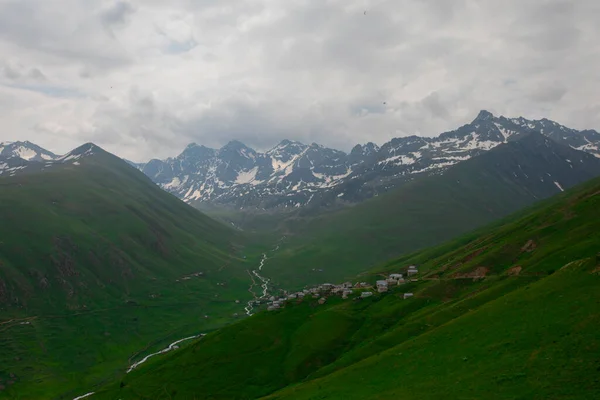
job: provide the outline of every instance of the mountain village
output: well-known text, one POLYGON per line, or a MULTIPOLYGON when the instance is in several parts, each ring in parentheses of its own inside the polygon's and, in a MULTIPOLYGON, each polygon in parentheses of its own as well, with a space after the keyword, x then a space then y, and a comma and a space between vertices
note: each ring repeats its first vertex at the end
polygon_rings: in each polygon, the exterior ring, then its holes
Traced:
MULTIPOLYGON (((325 303, 328 297, 338 296, 344 299, 352 298, 356 300, 367 298, 373 296, 375 291, 378 293, 386 293, 395 287, 403 285, 409 281, 419 281, 415 277, 419 272, 417 266, 409 266, 406 272, 406 279, 402 273, 393 273, 388 275, 385 279, 377 280, 374 286, 366 282, 357 282, 353 284, 349 281, 341 284, 337 284, 325 283, 306 288, 301 291, 290 293, 283 291, 283 295, 278 297, 271 296, 267 304, 267 311, 273 311, 278 310, 284 307, 287 302, 293 301, 300 302, 307 298, 318 299, 318 304, 321 305, 325 303)), ((407 292, 403 294, 403 298, 406 299, 413 297, 413 293, 407 292)))

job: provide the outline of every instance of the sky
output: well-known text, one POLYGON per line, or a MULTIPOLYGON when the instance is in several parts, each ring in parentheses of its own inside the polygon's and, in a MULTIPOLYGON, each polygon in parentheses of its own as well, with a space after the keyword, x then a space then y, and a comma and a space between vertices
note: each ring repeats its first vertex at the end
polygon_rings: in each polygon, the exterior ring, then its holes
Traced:
POLYGON ((29 140, 60 155, 85 142, 93 142, 118 155, 136 162, 175 155, 191 142, 217 148, 235 138, 258 150, 266 150, 286 138, 348 151, 353 145, 370 141, 381 144, 394 137, 412 135, 433 136, 472 121, 482 108, 508 117, 549 118, 576 129, 600 129, 600 3, 596 0, 559 1, 555 0, 78 0, 0 0, 0 141, 29 140))

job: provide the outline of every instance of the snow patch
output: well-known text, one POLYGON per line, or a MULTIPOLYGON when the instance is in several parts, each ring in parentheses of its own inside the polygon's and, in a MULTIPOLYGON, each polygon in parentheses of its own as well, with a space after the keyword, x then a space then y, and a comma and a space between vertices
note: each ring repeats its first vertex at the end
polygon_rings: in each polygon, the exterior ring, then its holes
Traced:
POLYGON ((14 150, 16 154, 17 155, 21 158, 26 160, 29 161, 37 155, 37 153, 33 150, 23 146, 20 146, 14 150))
POLYGON ((245 184, 252 183, 255 181, 258 170, 258 166, 255 167, 248 171, 240 171, 235 181, 235 184, 245 184))
POLYGON ((377 163, 380 164, 378 165, 391 163, 397 165, 399 164, 404 165, 409 165, 413 164, 422 156, 421 152, 412 152, 411 155, 396 155, 388 158, 377 163))
POLYGON ((411 174, 415 174, 424 172, 428 171, 437 170, 449 167, 456 164, 457 163, 453 161, 449 161, 447 162, 443 162, 431 165, 422 169, 413 171, 410 171, 411 174))
POLYGON ((163 185, 163 188, 166 189, 175 189, 180 187, 181 183, 180 179, 178 177, 174 177, 171 182, 168 183, 163 185))

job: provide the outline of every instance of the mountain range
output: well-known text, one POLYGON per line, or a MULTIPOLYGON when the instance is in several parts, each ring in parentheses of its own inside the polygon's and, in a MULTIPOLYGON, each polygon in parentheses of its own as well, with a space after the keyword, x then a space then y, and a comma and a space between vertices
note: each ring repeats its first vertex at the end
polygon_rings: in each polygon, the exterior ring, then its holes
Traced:
MULTIPOLYGON (((389 191, 420 176, 441 174, 451 166, 488 151, 501 144, 512 141, 530 132, 538 132, 559 143, 600 157, 600 133, 594 130, 574 130, 547 119, 529 120, 522 117, 516 118, 497 117, 483 109, 472 122, 452 131, 443 133, 436 137, 411 136, 393 139, 380 146, 370 142, 363 145, 356 145, 349 154, 314 143, 309 145, 286 139, 266 152, 258 152, 238 141, 232 141, 217 150, 193 143, 187 146, 180 155, 163 160, 153 159, 146 163, 129 163, 139 169, 164 189, 192 205, 209 204, 229 207, 234 209, 289 210, 304 206, 315 207, 330 207, 341 204, 353 204, 389 191)), ((59 156, 32 143, 27 141, 0 143, 0 174, 14 175, 21 170, 49 168, 57 162, 77 162, 70 154, 59 156)))
POLYGON ((265 209, 287 209, 304 206, 331 206, 337 203, 356 203, 390 190, 419 176, 439 174, 451 166, 480 154, 529 132, 538 132, 557 142, 600 157, 600 133, 593 130, 577 131, 546 119, 536 120, 496 117, 483 109, 471 123, 433 138, 414 136, 396 138, 380 146, 370 142, 363 145, 356 145, 349 154, 315 144, 307 145, 286 139, 265 153, 258 152, 237 141, 230 142, 219 150, 192 143, 177 157, 161 160, 155 159, 137 166, 157 184, 189 203, 206 202, 242 209, 246 208, 265 209))

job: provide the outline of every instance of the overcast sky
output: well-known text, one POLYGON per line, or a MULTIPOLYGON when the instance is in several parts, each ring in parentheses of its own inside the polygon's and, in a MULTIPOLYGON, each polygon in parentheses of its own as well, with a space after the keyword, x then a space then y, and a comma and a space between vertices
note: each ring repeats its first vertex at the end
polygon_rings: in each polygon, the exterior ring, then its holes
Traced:
POLYGON ((268 149, 284 138, 349 150, 354 144, 372 141, 381 144, 391 138, 413 134, 432 136, 471 121, 482 108, 505 116, 547 117, 574 128, 600 128, 600 0, 509 0, 111 0, 0 0, 0 141, 29 140, 60 154, 89 140, 121 156, 137 161, 177 155, 190 141, 216 148, 235 138, 257 149, 268 149))

